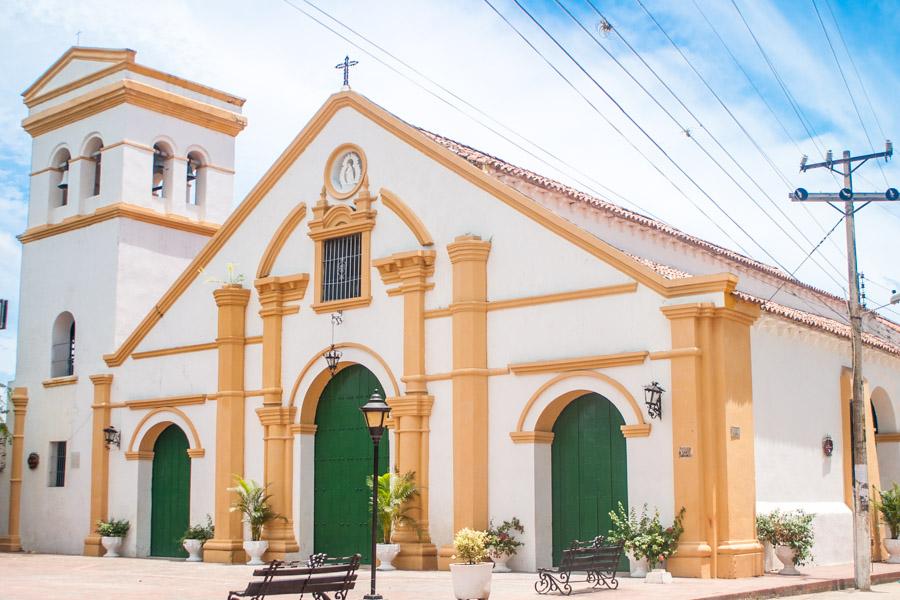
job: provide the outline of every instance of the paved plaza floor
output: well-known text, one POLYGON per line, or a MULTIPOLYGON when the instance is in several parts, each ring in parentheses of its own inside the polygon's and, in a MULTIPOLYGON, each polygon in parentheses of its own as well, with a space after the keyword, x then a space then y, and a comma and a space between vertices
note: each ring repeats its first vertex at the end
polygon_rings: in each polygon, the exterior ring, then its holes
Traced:
MULTIPOLYGON (((243 589, 253 569, 244 565, 234 566, 155 559, 114 558, 109 559, 78 556, 0 553, 0 600, 225 600, 228 590, 243 589)), ((601 600, 662 599, 670 600, 764 598, 835 589, 840 585, 839 580, 853 575, 849 566, 806 568, 807 576, 787 578, 773 575, 739 580, 715 580, 677 579, 670 585, 645 584, 641 579, 621 578, 618 591, 599 591, 572 596, 601 600)), ((378 572, 379 591, 386 600, 453 600, 449 572, 378 572)), ((491 600, 539 599, 533 588, 536 575, 528 573, 494 574, 491 600)), ((875 571, 876 590, 871 598, 900 598, 900 583, 882 583, 887 580, 900 580, 900 565, 876 564, 875 571)), ((349 600, 359 600, 368 589, 369 574, 368 570, 360 572, 360 580, 349 600)), ((862 598, 870 595, 833 592, 816 598, 862 598)))

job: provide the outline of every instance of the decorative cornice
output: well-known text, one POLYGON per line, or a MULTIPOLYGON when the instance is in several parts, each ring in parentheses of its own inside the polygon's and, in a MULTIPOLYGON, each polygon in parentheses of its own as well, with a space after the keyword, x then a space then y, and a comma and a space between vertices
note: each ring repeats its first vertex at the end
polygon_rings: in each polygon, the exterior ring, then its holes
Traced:
POLYGON ((649 437, 651 430, 651 423, 639 423, 641 424, 621 425, 620 429, 625 438, 644 437, 649 437))
POLYGON ((432 408, 434 401, 434 397, 426 394, 411 394, 398 397, 390 397, 386 399, 386 403, 391 407, 391 418, 395 419, 404 416, 431 416, 432 408))
POLYGON ((551 444, 555 436, 554 432, 544 431, 516 431, 508 433, 514 444, 551 444))
POLYGON ((97 374, 89 376, 89 378, 95 386, 106 385, 110 385, 112 382, 114 377, 113 374, 97 374))
POLYGON ((56 377, 45 380, 42 383, 43 387, 48 388, 64 386, 76 384, 78 380, 78 375, 72 375, 70 376, 56 377))
POLYGON ((317 430, 317 425, 304 423, 300 423, 298 424, 293 424, 291 427, 291 432, 296 435, 314 435, 317 430))
POLYGON ((152 460, 154 455, 154 451, 126 451, 125 456, 126 460, 152 460))
POLYGON ((282 425, 291 425, 296 414, 296 407, 279 406, 264 406, 256 409, 256 412, 263 426, 282 425))
MULTIPOLYGON (((270 276, 254 281, 254 285, 257 290, 262 308, 261 313, 274 308, 284 314, 283 302, 300 300, 304 297, 309 281, 309 273, 301 273, 287 276, 270 276)), ((291 309, 296 307, 287 307, 291 309)))
POLYGON ((27 230, 17 237, 23 244, 86 227, 115 218, 125 218, 206 236, 213 236, 220 227, 214 223, 192 221, 180 216, 163 214, 143 207, 124 203, 117 203, 99 208, 89 215, 76 215, 66 218, 61 223, 40 225, 27 230))
MULTIPOLYGON (((416 250, 392 254, 388 257, 375 260, 371 263, 379 272, 385 285, 401 284, 396 291, 400 293, 425 285, 426 280, 434 274, 434 264, 437 253, 433 250, 416 250)), ((396 290, 389 290, 389 295, 396 290)))
POLYGON ((509 364, 509 370, 516 375, 552 372, 560 372, 586 370, 643 364, 649 353, 645 351, 633 352, 591 356, 566 359, 549 360, 524 363, 509 364))
POLYGON ((479 261, 483 262, 487 260, 491 247, 491 241, 482 240, 479 236, 466 235, 458 237, 447 246, 449 256, 452 263, 463 261, 479 261))
POLYGON ((123 79, 27 117, 22 121, 22 127, 33 137, 52 131, 122 104, 128 104, 180 119, 233 137, 242 131, 247 122, 246 118, 237 113, 151 86, 131 79, 123 79))

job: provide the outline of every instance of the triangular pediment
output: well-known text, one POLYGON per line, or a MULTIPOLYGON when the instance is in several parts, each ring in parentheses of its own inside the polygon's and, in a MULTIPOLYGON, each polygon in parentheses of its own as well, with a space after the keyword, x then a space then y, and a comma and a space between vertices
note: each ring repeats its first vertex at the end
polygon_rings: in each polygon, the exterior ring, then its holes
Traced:
POLYGON ((55 62, 30 86, 22 94, 27 105, 33 99, 82 79, 89 77, 116 65, 133 64, 135 59, 136 51, 128 49, 116 49, 72 47, 55 62))

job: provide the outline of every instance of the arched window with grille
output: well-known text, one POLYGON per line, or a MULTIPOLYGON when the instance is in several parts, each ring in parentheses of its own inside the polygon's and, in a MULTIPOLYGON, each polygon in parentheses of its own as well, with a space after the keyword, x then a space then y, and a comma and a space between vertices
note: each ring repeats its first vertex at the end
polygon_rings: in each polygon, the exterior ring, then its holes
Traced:
POLYGON ((61 377, 70 376, 74 374, 76 324, 73 315, 68 312, 63 312, 56 319, 53 326, 51 352, 51 377, 61 377))

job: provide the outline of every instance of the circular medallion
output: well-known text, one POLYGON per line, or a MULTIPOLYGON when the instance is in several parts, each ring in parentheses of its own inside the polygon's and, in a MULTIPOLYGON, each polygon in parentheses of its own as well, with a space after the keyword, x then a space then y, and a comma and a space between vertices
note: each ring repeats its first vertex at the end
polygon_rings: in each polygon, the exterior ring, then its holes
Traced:
POLYGON ((365 156, 361 149, 354 145, 346 144, 337 148, 332 154, 327 165, 325 175, 325 183, 330 195, 337 199, 345 199, 355 194, 361 185, 365 176, 366 166, 365 156))

